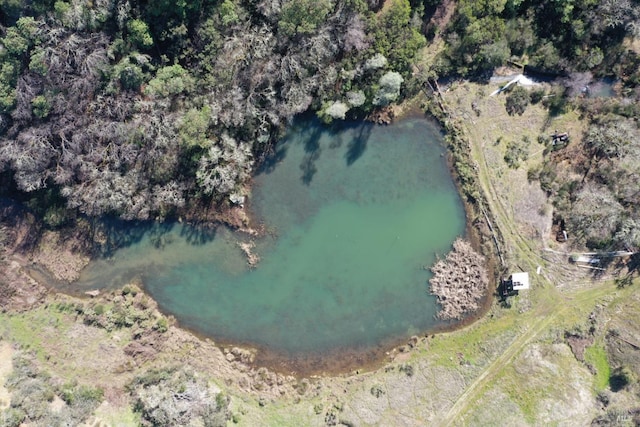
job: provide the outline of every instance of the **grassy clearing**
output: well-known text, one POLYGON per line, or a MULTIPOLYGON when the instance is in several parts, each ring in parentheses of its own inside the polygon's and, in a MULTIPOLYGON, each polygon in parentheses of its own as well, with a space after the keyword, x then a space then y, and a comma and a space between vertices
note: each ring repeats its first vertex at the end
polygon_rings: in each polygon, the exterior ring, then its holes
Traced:
POLYGON ((608 387, 610 375, 611 372, 606 351, 602 343, 596 342, 585 350, 585 361, 593 366, 596 371, 594 378, 594 387, 596 392, 602 391, 608 387))
POLYGON ((99 406, 95 413, 95 417, 98 421, 91 425, 101 425, 105 424, 111 426, 137 426, 141 425, 141 419, 140 414, 133 412, 132 408, 129 406, 116 407, 107 403, 104 403, 99 406))
POLYGON ((65 334, 69 327, 69 322, 66 315, 48 307, 40 307, 31 311, 12 315, 5 313, 0 313, 0 330, 5 338, 20 345, 23 349, 27 349, 33 352, 41 362, 48 355, 45 346, 45 341, 53 341, 58 339, 60 335, 65 334))
POLYGON ((17 313, 0 313, 0 333, 5 339, 18 345, 21 350, 30 352, 50 373, 61 378, 72 378, 82 383, 89 384, 108 385, 123 384, 126 375, 114 375, 127 360, 121 348, 131 341, 131 331, 123 329, 110 332, 103 329, 85 325, 77 315, 75 309, 80 300, 61 295, 55 297, 47 303, 27 312, 17 313))
POLYGON ((249 427, 259 425, 271 426, 294 427, 310 425, 323 425, 322 420, 323 415, 326 411, 325 405, 317 406, 321 411, 317 414, 314 410, 314 403, 307 401, 300 401, 299 403, 285 402, 270 402, 260 408, 256 403, 251 403, 245 402, 240 404, 232 405, 231 409, 232 413, 232 424, 241 427, 245 426, 249 427))
MULTIPOLYGON (((537 389, 526 382, 522 382, 520 378, 515 378, 511 377, 507 374, 499 380, 503 382, 500 388, 509 397, 510 401, 516 404, 524 416, 525 420, 528 424, 534 424, 536 419, 538 401, 546 396, 550 396, 551 386, 546 389, 537 389)), ((478 408, 472 408, 472 412, 478 411, 478 408)))
POLYGON ((433 339, 430 339, 428 347, 420 352, 420 355, 427 355, 436 365, 448 368, 457 368, 460 364, 457 354, 462 354, 464 359, 474 364, 486 361, 489 354, 495 353, 498 349, 491 347, 490 343, 496 342, 510 332, 516 332, 518 317, 514 309, 497 318, 485 318, 461 330, 449 333, 435 335, 433 339))
MULTIPOLYGON (((547 342, 535 342, 528 346, 513 363, 504 370, 504 374, 493 386, 506 392, 514 403, 515 401, 531 425, 540 420, 540 416, 546 403, 550 400, 570 406, 576 401, 585 400, 580 398, 577 384, 589 384, 590 374, 574 357, 566 345, 547 342)), ((587 402, 591 399, 587 398, 587 402)))
MULTIPOLYGON (((597 287, 585 289, 567 298, 563 296, 545 306, 535 305, 531 311, 513 315, 524 328, 504 353, 512 352, 512 356, 499 366, 494 362, 485 371, 495 370, 493 375, 488 375, 485 381, 476 388, 476 392, 464 397, 468 402, 462 406, 457 419, 474 419, 475 414, 483 414, 485 405, 490 396, 505 396, 509 403, 517 406, 528 424, 538 424, 545 412, 540 406, 552 399, 559 405, 569 407, 575 402, 580 402, 578 406, 587 408, 593 403, 577 391, 584 387, 589 388, 592 381, 591 376, 583 364, 577 361, 566 345, 562 343, 564 332, 585 321, 592 310, 605 299, 612 299, 612 294, 621 299, 628 290, 618 291, 612 282, 601 282, 597 287)), ((503 408, 509 406, 504 402, 503 408)))

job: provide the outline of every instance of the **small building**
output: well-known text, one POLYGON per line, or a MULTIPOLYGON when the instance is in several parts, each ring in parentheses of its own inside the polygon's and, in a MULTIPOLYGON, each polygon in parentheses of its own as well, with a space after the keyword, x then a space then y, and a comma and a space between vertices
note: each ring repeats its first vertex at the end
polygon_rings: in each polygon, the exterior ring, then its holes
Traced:
POLYGON ((529 274, 526 272, 520 272, 516 273, 512 273, 509 279, 502 280, 500 294, 501 292, 502 297, 506 297, 518 294, 518 291, 528 289, 530 288, 529 274))
POLYGON ((511 281, 513 286, 513 290, 517 291, 531 288, 530 287, 529 276, 528 272, 519 272, 517 273, 512 273, 511 277, 511 281))

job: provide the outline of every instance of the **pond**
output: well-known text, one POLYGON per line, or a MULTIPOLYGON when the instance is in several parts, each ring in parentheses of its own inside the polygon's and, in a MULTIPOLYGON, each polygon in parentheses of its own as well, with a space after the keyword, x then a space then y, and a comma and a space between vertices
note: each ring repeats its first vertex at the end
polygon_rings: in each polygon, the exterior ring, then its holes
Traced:
POLYGON ((254 252, 262 258, 256 268, 249 268, 238 243, 250 241, 249 236, 218 227, 214 235, 199 236, 197 231, 179 224, 159 226, 147 231, 140 240, 116 251, 111 258, 92 262, 74 287, 82 289, 122 285, 137 276, 163 312, 171 314, 184 326, 217 341, 252 345, 283 358, 317 358, 340 351, 367 351, 436 327, 437 304, 428 291, 429 271, 424 268, 448 252, 454 239, 465 232, 465 213, 445 160, 441 134, 435 124, 421 117, 384 127, 360 123, 347 123, 328 128, 311 119, 294 122, 287 136, 277 145, 276 156, 256 175, 248 207, 265 225, 269 233, 255 241, 254 252))
POLYGON ((608 78, 592 81, 587 87, 583 88, 583 92, 590 98, 610 98, 616 96, 615 87, 617 83, 615 80, 608 78))

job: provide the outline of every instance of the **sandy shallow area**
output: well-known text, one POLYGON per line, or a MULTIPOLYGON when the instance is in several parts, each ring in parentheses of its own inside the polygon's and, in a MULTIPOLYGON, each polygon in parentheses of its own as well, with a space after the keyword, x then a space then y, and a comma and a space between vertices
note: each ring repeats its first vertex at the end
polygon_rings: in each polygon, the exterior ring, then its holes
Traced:
POLYGON ((72 241, 62 239, 59 233, 51 232, 44 232, 40 239, 39 244, 32 257, 33 262, 46 268, 56 280, 67 282, 72 282, 78 279, 81 271, 90 261, 89 257, 76 248, 75 249, 72 241))

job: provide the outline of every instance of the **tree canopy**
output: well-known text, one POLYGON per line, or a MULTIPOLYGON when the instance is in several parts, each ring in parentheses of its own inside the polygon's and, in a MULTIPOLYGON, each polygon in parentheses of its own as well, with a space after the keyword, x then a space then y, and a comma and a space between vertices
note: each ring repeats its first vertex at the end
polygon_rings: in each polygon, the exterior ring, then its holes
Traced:
MULTIPOLYGON (((199 203, 229 203, 240 198, 252 168, 266 157, 284 127, 297 114, 313 110, 325 121, 361 118, 418 91, 421 77, 414 66, 416 55, 433 35, 426 24, 440 1, 378 0, 194 0, 100 0, 19 1, 0 0, 0 171, 10 184, 4 189, 43 209, 43 217, 56 218, 56 224, 79 215, 116 215, 129 220, 170 216, 199 203), (50 204, 56 215, 45 214, 50 204)), ((587 71, 618 76, 625 87, 634 88, 640 81, 640 57, 622 45, 624 38, 639 32, 640 6, 633 1, 551 0, 461 0, 448 27, 443 29, 445 45, 429 72, 431 76, 462 75, 477 79, 511 59, 558 72, 587 71)), ((615 161, 622 176, 637 176, 625 131, 630 125, 610 123, 601 129, 596 123, 587 136, 588 148, 600 159, 615 161)), ((507 100, 511 114, 521 114, 528 103, 527 94, 516 89, 507 100)), ((622 204, 631 197, 616 189, 622 204)))

